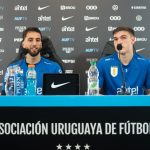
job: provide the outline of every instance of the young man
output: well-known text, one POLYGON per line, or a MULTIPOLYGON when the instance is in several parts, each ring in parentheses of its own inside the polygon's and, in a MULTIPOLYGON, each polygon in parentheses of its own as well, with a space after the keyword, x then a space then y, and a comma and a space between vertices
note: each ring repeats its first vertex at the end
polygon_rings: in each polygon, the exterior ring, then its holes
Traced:
MULTIPOLYGON (((41 56, 40 52, 42 48, 42 35, 40 31, 37 27, 28 27, 23 33, 23 40, 21 44, 22 49, 22 53, 18 56, 20 56, 19 60, 15 61, 8 66, 19 67, 22 69, 23 69, 23 75, 25 86, 25 91, 26 89, 26 73, 28 69, 28 64, 34 64, 37 76, 37 89, 36 91, 37 95, 41 95, 42 94, 43 78, 43 74, 46 73, 62 73, 62 69, 59 64, 53 61, 47 59, 41 56)), ((2 92, 3 96, 6 92, 6 83, 8 76, 8 67, 5 75, 3 85, 2 92)))
POLYGON ((99 83, 100 91, 103 89, 105 95, 143 95, 146 89, 148 95, 149 93, 150 95, 150 64, 149 60, 145 59, 144 57, 140 56, 136 53, 134 53, 134 46, 133 46, 136 40, 134 33, 134 32, 131 28, 127 27, 118 27, 113 31, 114 41, 114 45, 116 52, 109 56, 101 59, 98 61, 97 65, 99 72, 99 83))

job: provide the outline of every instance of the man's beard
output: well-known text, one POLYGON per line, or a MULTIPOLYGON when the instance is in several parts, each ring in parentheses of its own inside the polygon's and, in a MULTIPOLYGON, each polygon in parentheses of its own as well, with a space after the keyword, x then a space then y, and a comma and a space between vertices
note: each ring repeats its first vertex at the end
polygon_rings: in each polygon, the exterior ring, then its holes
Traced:
POLYGON ((40 49, 35 52, 34 50, 32 53, 32 51, 28 49, 28 54, 29 52, 30 56, 35 57, 40 53, 40 49))

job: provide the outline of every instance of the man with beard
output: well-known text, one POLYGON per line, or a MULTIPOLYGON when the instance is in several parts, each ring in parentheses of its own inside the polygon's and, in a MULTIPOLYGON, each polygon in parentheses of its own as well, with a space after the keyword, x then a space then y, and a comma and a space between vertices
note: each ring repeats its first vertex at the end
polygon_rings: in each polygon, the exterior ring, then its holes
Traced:
POLYGON ((40 52, 42 48, 42 35, 40 31, 37 27, 28 27, 23 33, 23 39, 21 43, 22 52, 19 55, 19 59, 14 61, 8 66, 7 70, 5 74, 2 90, 2 95, 5 95, 6 93, 6 83, 9 75, 9 71, 8 68, 13 67, 11 68, 15 68, 14 71, 15 72, 18 68, 22 70, 23 70, 23 77, 25 88, 25 95, 26 93, 26 73, 28 69, 28 65, 30 64, 34 64, 37 76, 37 89, 36 91, 37 95, 41 95, 42 94, 43 74, 46 73, 62 73, 62 69, 58 63, 48 59, 42 57, 40 52))

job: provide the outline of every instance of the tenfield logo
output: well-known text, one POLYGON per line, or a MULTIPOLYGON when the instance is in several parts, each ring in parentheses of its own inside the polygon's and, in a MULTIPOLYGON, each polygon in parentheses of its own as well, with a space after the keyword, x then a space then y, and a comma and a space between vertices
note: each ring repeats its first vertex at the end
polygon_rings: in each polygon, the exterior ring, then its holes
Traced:
POLYGON ((68 6, 64 5, 60 5, 60 10, 75 10, 76 8, 76 6, 70 5, 68 6))
POLYGON ((70 27, 72 26, 65 26, 61 28, 61 31, 64 32, 74 32, 75 31, 75 27, 74 26, 70 27))
POLYGON ((99 20, 99 17, 93 16, 95 17, 88 16, 84 16, 84 20, 86 21, 91 20, 99 20))
POLYGON ((20 5, 16 5, 14 8, 15 11, 27 11, 28 9, 27 5, 24 6, 20 5))
POLYGON ((95 43, 99 42, 99 38, 97 37, 92 37, 88 36, 90 37, 85 38, 85 42, 90 43, 88 42, 95 43))
POLYGON ((96 5, 86 5, 86 10, 97 10, 98 8, 98 6, 96 5))
POLYGON ((121 20, 121 16, 111 16, 108 18, 112 21, 120 21, 121 20))

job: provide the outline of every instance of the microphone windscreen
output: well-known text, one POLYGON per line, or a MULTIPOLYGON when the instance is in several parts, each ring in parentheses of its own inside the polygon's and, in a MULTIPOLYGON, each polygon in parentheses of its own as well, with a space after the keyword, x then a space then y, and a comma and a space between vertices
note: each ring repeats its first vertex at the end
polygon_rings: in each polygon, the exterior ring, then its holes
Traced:
POLYGON ((20 48, 20 52, 23 52, 25 56, 28 52, 28 49, 26 49, 22 47, 20 48))
POLYGON ((118 44, 117 46, 117 50, 120 50, 118 51, 122 50, 123 46, 122 48, 122 44, 118 44))

